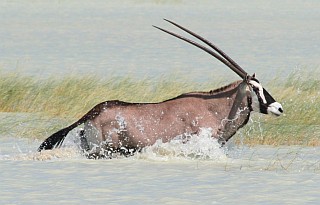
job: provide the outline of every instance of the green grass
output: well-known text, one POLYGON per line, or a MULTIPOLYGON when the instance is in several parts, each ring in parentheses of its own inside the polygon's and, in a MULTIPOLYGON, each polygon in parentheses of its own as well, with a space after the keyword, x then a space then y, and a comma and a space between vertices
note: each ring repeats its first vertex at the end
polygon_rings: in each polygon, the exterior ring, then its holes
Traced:
POLYGON ((62 117, 75 118, 79 117, 89 110, 96 104, 103 101, 115 99, 131 102, 155 102, 163 100, 194 89, 198 87, 196 83, 182 82, 174 81, 174 76, 168 79, 163 77, 156 79, 136 79, 128 77, 111 77, 107 79, 101 80, 91 76, 87 77, 68 76, 61 79, 39 80, 32 78, 10 74, 2 74, 0 78, 0 91, 2 94, 0 100, 0 112, 14 112, 41 113, 45 115, 62 117))
MULTIPOLYGON (((61 78, 51 78, 47 80, 42 80, 10 73, 2 73, 0 77, 0 112, 23 113, 30 113, 31 122, 35 121, 42 126, 31 126, 32 123, 23 126, 22 132, 19 136, 31 136, 43 139, 56 130, 72 122, 83 115, 95 105, 100 102, 108 100, 117 99, 130 102, 157 102, 174 97, 182 93, 186 92, 203 90, 207 91, 229 83, 211 83, 207 82, 203 83, 197 83, 189 79, 176 80, 182 78, 174 74, 167 76, 163 76, 153 79, 146 78, 140 79, 129 77, 111 77, 106 79, 100 80, 96 77, 91 76, 81 77, 72 75, 61 78)), ((310 75, 294 73, 284 79, 276 79, 264 85, 268 90, 283 106, 285 111, 285 115, 277 118, 258 114, 253 115, 251 123, 244 128, 236 138, 236 142, 251 145, 261 144, 274 145, 320 145, 320 82, 317 78, 318 74, 310 75)), ((4 133, 9 128, 5 126, 7 119, 2 119, 0 125, 0 132, 4 133)), ((19 129, 19 120, 14 123, 14 119, 8 119, 8 123, 12 124, 15 129, 19 129)))

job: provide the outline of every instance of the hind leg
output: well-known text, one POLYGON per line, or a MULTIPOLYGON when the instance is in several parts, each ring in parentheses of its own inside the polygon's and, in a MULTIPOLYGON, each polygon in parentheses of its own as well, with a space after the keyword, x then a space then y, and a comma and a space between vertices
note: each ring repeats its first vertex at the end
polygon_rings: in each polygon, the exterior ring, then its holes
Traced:
POLYGON ((85 152, 87 152, 91 149, 90 148, 85 135, 85 130, 81 129, 79 132, 80 144, 80 149, 85 152))
POLYGON ((93 148, 94 149, 90 149, 90 147, 87 138, 86 133, 84 129, 81 129, 78 134, 79 134, 80 144, 80 148, 83 154, 89 159, 97 159, 102 158, 102 157, 98 151, 97 153, 97 150, 93 148))
POLYGON ((87 130, 81 129, 78 133, 80 141, 80 146, 79 146, 83 154, 89 159, 95 159, 108 158, 112 158, 113 153, 115 153, 115 152, 114 148, 110 147, 109 144, 110 143, 102 142, 98 144, 94 144, 91 142, 89 142, 91 138, 88 139, 88 135, 92 134, 91 132, 87 130))

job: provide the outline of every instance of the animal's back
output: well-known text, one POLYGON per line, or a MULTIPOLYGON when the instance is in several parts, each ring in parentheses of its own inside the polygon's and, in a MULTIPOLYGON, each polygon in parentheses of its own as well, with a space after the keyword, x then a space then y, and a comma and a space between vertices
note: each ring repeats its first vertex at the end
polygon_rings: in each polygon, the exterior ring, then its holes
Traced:
POLYGON ((195 133, 199 132, 201 127, 210 127, 217 131, 216 123, 219 119, 207 108, 209 108, 205 99, 193 97, 184 97, 159 103, 129 103, 118 101, 113 101, 105 102, 99 105, 100 114, 86 123, 87 137, 91 143, 96 144, 105 141, 116 148, 120 146, 133 147, 143 147, 154 144, 157 139, 162 139, 163 143, 169 141, 178 135, 195 133))

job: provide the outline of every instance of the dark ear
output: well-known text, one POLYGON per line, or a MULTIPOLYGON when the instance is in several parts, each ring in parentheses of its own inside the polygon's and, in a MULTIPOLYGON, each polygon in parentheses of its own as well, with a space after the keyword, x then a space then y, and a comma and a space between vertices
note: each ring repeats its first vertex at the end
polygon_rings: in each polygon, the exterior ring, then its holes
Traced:
POLYGON ((254 79, 256 76, 256 74, 254 72, 252 76, 254 79))

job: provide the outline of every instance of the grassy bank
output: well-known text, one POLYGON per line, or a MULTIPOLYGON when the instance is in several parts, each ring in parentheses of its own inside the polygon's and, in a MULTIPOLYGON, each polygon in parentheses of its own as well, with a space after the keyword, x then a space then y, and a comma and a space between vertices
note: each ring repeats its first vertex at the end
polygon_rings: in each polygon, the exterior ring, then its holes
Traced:
MULTIPOLYGON (((174 75, 170 77, 165 76, 154 79, 136 79, 129 77, 124 77, 120 78, 112 77, 103 80, 99 80, 95 77, 90 76, 88 77, 68 76, 61 79, 55 78, 51 78, 48 80, 40 80, 33 78, 12 74, 4 74, 0 75, 0 112, 29 113, 37 113, 38 119, 45 121, 52 119, 59 119, 59 123, 55 123, 51 127, 49 122, 40 127, 36 126, 31 127, 25 134, 31 134, 36 137, 44 139, 51 132, 71 122, 80 117, 84 114, 96 104, 102 101, 117 99, 130 102, 158 102, 175 96, 185 92, 200 90, 208 90, 213 89, 228 83, 196 83, 187 79, 178 80, 174 75)), ((254 115, 250 124, 240 131, 237 138, 238 143, 244 143, 250 145, 260 144, 277 145, 290 145, 294 144, 305 145, 320 145, 320 82, 315 75, 310 76, 293 73, 285 79, 275 80, 264 85, 273 96, 283 105, 286 114, 284 116, 277 118, 261 115, 254 115)), ((0 128, 0 131, 5 130, 0 128)))

